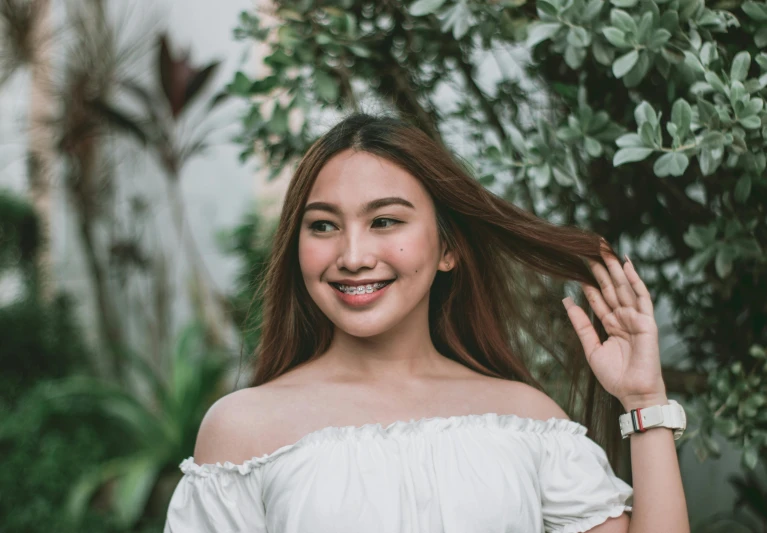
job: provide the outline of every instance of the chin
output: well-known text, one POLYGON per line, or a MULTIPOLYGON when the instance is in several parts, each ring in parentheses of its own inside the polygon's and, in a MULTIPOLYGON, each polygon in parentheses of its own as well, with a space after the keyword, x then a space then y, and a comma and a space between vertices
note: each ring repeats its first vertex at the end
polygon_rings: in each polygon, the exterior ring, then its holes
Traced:
POLYGON ((368 320, 358 322, 353 320, 331 320, 337 329, 351 336, 362 338, 368 338, 377 336, 385 333, 390 330, 392 325, 384 321, 377 321, 373 324, 368 320))

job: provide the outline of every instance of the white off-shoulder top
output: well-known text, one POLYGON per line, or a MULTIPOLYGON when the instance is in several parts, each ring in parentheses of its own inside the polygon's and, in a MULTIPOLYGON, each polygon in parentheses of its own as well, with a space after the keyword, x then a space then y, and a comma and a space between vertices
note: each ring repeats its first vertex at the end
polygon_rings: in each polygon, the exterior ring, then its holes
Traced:
POLYGON ((171 498, 163 533, 577 533, 586 531, 625 511, 632 512, 633 488, 615 475, 602 448, 585 434, 588 428, 572 420, 553 418, 545 421, 505 414, 486 413, 395 422, 385 427, 379 424, 322 428, 269 454, 236 464, 230 462, 198 465, 191 456, 179 464, 183 475, 171 498))

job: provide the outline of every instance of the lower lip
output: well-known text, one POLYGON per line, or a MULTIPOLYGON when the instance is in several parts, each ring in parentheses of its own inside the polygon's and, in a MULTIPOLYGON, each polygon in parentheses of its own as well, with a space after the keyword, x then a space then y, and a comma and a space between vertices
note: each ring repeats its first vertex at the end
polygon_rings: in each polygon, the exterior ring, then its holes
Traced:
POLYGON ((380 298, 389 288, 393 283, 393 281, 382 288, 371 293, 351 294, 344 293, 332 286, 330 287, 343 302, 351 306, 361 306, 366 305, 380 298))

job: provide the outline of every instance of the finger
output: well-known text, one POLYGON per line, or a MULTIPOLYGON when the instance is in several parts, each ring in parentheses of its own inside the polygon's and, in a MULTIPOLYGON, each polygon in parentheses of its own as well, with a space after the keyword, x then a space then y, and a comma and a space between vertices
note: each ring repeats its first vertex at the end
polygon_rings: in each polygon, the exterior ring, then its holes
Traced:
POLYGON ((602 247, 602 256, 606 265, 617 295, 619 302, 624 306, 637 308, 636 295, 624 271, 619 259, 602 247))
POLYGON ((590 305, 598 319, 604 324, 608 315, 613 312, 613 309, 608 305, 599 289, 581 282, 582 289, 590 305))
POLYGON ((624 265, 626 275, 637 297, 638 311, 649 316, 654 316, 653 305, 650 293, 642 280, 639 276, 630 260, 628 260, 624 265))
POLYGON ((570 297, 566 297, 563 301, 569 317, 580 340, 584 349, 587 359, 590 359, 590 355, 601 346, 597 333, 585 312, 577 305, 573 301, 570 297))
POLYGON ((587 258, 590 267, 599 285, 603 299, 612 310, 620 307, 620 301, 618 297, 610 275, 604 266, 593 260, 587 258))

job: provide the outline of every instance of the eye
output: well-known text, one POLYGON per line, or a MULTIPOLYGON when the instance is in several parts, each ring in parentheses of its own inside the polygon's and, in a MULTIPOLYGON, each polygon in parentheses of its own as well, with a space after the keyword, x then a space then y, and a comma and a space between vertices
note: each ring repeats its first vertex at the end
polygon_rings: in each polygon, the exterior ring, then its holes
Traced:
POLYGON ((400 221, 390 218, 378 218, 373 222, 386 221, 392 222, 392 224, 388 226, 383 226, 386 227, 391 227, 393 226, 401 223, 400 221))
POLYGON ((316 221, 309 226, 309 228, 319 233, 324 233, 324 231, 317 230, 317 226, 325 224, 332 225, 330 226, 334 225, 331 222, 323 220, 318 220, 320 221, 316 221))

